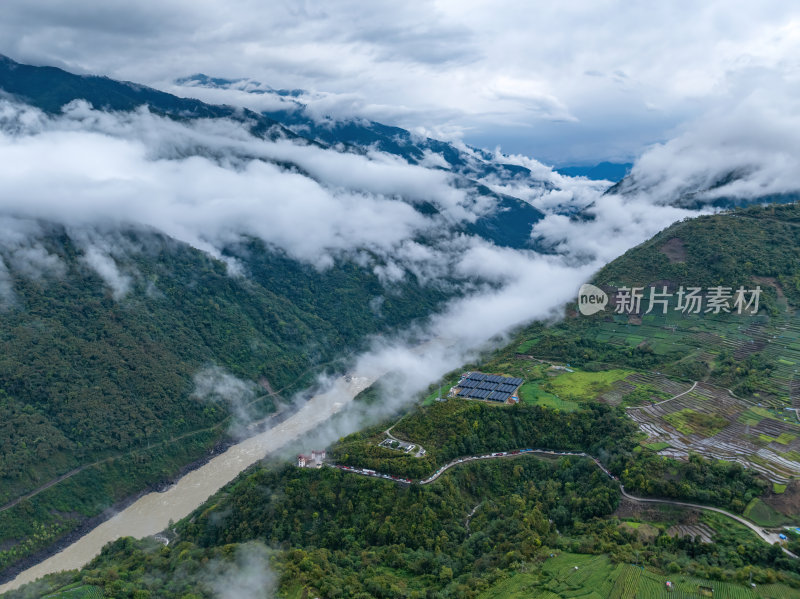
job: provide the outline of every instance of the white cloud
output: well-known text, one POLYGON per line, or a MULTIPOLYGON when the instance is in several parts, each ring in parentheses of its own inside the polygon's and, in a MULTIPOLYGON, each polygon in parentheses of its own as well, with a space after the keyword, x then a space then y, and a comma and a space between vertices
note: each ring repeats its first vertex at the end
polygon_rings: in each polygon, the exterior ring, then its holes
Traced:
POLYGON ((12 279, 9 271, 4 261, 0 257, 0 311, 8 309, 8 307, 16 303, 16 296, 14 292, 13 280, 12 279))
POLYGON ((53 255, 41 244, 41 240, 47 233, 34 221, 4 215, 0 215, 0 251, 5 252, 6 259, 15 271, 28 278, 37 281, 54 278, 59 279, 66 273, 66 267, 57 256, 53 255))
POLYGON ((224 405, 232 417, 229 433, 237 437, 245 437, 248 433, 247 426, 255 419, 256 411, 253 407, 253 403, 258 394, 258 388, 253 382, 240 379, 218 366, 208 366, 195 373, 194 380, 194 388, 192 396, 200 401, 224 405))
POLYGON ((200 578, 213 592, 216 599, 263 599, 273 597, 277 581, 276 577, 270 566, 269 552, 265 546, 258 542, 251 542, 238 545, 231 561, 214 560, 206 565, 200 574, 200 578))
POLYGON ((33 243, 27 247, 23 247, 14 251, 10 258, 10 260, 15 270, 33 280, 40 280, 46 277, 61 278, 66 274, 66 267, 57 256, 50 254, 43 246, 33 243))
POLYGON ((59 3, 6 0, 0 32, 0 51, 18 59, 54 64, 165 87, 176 78, 198 72, 225 77, 251 77, 277 88, 304 88, 321 95, 320 111, 341 115, 346 112, 402 125, 466 130, 468 140, 553 160, 586 160, 635 156, 645 144, 666 139, 671 128, 737 93, 730 85, 742 71, 753 68, 769 69, 779 78, 794 78, 800 47, 800 6, 776 0, 757 2, 714 0, 707 2, 633 3, 616 0, 542 3, 458 1, 389 3, 338 2, 262 3, 250 0, 227 2, 174 0, 112 7, 98 0, 76 0, 66 9, 59 3))
MULTIPOLYGON (((0 101, 4 125, 0 134, 0 209, 6 212, 74 224, 134 223, 152 227, 218 256, 220 246, 245 234, 256 236, 299 259, 324 266, 332 256, 362 248, 384 256, 417 235, 426 233, 441 223, 418 212, 408 202, 429 202, 437 206, 449 222, 472 222, 492 205, 452 185, 450 173, 411 165, 388 155, 372 152, 365 156, 295 144, 287 140, 269 142, 251 137, 242 125, 228 121, 202 121, 187 125, 157 117, 144 110, 122 116, 92 110, 80 102, 69 107, 64 117, 48 120, 29 110, 0 101), (277 164, 295 165, 289 170, 277 164)), ((101 265, 97 255, 92 255, 93 266, 101 265)))
POLYGON ((132 281, 130 277, 121 273, 117 265, 112 257, 104 253, 98 247, 89 247, 83 257, 86 264, 100 276, 112 292, 112 296, 117 300, 121 299, 126 295, 130 288, 132 281))
POLYGON ((691 202, 709 203, 720 198, 746 199, 775 194, 791 193, 800 190, 800 82, 775 81, 772 73, 755 70, 742 77, 739 85, 749 90, 736 100, 716 107, 682 127, 679 135, 665 143, 656 145, 645 152, 631 170, 631 184, 626 186, 628 192, 646 194, 650 200, 660 203, 671 203, 682 197, 691 202))

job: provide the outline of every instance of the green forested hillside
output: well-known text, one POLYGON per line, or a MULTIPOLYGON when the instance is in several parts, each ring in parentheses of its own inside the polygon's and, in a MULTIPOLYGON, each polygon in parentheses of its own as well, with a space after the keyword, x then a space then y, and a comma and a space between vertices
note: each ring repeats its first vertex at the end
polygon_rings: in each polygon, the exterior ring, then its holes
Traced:
POLYGON ((759 283, 765 291, 767 310, 780 310, 778 299, 785 297, 792 306, 800 306, 800 204, 749 207, 731 212, 689 219, 676 223, 606 266, 595 277, 595 281, 601 284, 621 286, 648 285, 667 280, 674 285, 694 285, 704 287, 720 285, 737 288, 740 284, 749 288, 759 283))
POLYGON ((614 296, 621 287, 644 287, 644 297, 637 313, 616 313, 613 304, 589 317, 579 315, 572 306, 563 322, 551 327, 536 322, 520 335, 521 343, 514 347, 517 352, 596 370, 620 366, 664 372, 690 380, 706 380, 780 409, 799 399, 797 379, 800 362, 800 338, 796 316, 800 303, 800 206, 792 204, 754 207, 678 222, 598 271, 593 281, 614 296), (733 295, 738 288, 761 289, 759 314, 737 314, 730 300, 729 311, 707 312, 705 303, 698 314, 677 310, 677 293, 680 287, 699 287, 705 295, 711 287, 723 286, 733 295), (648 314, 650 286, 661 292, 664 285, 672 295, 666 315, 659 304, 648 314))
POLYGON ((588 403, 579 411, 568 411, 529 405, 500 406, 462 399, 451 399, 445 402, 413 410, 392 427, 392 434, 424 447, 428 453, 422 458, 380 447, 383 426, 353 434, 339 441, 332 449, 331 454, 336 463, 371 469, 384 473, 422 479, 455 458, 525 448, 538 448, 557 451, 585 452, 600 459, 621 481, 629 491, 645 495, 686 500, 723 507, 741 514, 749 502, 763 493, 767 485, 753 473, 734 463, 705 459, 695 454, 687 461, 666 459, 638 445, 639 435, 637 427, 619 410, 596 403, 588 403))
POLYGON ((407 486, 325 468, 320 470, 274 465, 262 466, 244 475, 175 528, 173 541, 166 548, 152 540, 117 540, 81 572, 58 575, 6 595, 13 599, 35 597, 59 589, 81 588, 104 597, 214 597, 224 571, 262 581, 258 596, 299 597, 303 596, 403 598, 504 596, 501 589, 518 585, 525 577, 525 597, 608 597, 614 587, 627 585, 626 565, 635 562, 648 568, 641 574, 664 584, 659 572, 698 577, 694 583, 716 587, 722 577, 736 593, 743 593, 751 571, 757 584, 773 583, 771 588, 787 598, 798 596, 797 563, 745 531, 722 528, 715 544, 660 535, 657 544, 639 537, 635 529, 610 516, 617 503, 616 487, 589 459, 542 460, 529 455, 513 459, 465 464, 427 486, 407 486))
MULTIPOLYGON (((699 315, 661 322, 642 314, 613 317, 602 313, 596 318, 571 316, 557 325, 535 324, 520 332, 513 343, 468 368, 524 378, 519 406, 455 399, 414 406, 397 421, 382 423, 340 440, 330 450, 331 461, 416 478, 427 476, 455 457, 527 447, 588 452, 599 459, 620 481, 607 477, 589 457, 524 455, 459 463, 429 484, 402 484, 327 467, 318 470, 275 464, 255 466, 172 529, 170 546, 161 547, 152 540, 119 539, 83 571, 54 577, 9 595, 25 598, 64 588, 109 597, 211 597, 220 570, 241 568, 243 556, 256 556, 266 582, 262 590, 284 597, 484 597, 661 597, 668 579, 681 597, 700 597, 712 587, 716 596, 759 598, 800 596, 800 562, 720 513, 687 511, 674 506, 648 508, 620 496, 619 481, 629 493, 714 505, 745 515, 780 486, 768 485, 757 469, 691 452, 685 460, 659 454, 666 446, 649 442, 625 412, 684 397, 703 405, 724 407, 745 401, 710 383, 699 396, 685 364, 701 361, 709 382, 732 382, 739 391, 756 388, 745 412, 725 416, 744 429, 763 420, 775 430, 768 447, 794 442, 792 423, 784 422, 778 388, 786 371, 771 369, 773 352, 790 352, 793 339, 750 347, 740 315, 699 315), (426 448, 421 458, 377 446, 390 425, 392 434, 426 448), (730 340, 746 346, 741 352, 730 340)), ((597 283, 643 285, 662 280, 667 284, 733 285, 768 279, 777 281, 755 323, 769 331, 790 323, 794 313, 788 286, 794 265, 769 251, 778 242, 752 246, 746 253, 736 241, 782 229, 786 255, 792 256, 794 206, 748 212, 758 224, 739 230, 740 214, 718 215, 679 224, 610 265, 597 276, 597 283), (708 250, 736 255, 731 261, 691 256, 708 250), (663 245, 680 234, 687 241, 664 252, 663 245), (714 245, 720 230, 732 232, 726 243, 714 245), (662 255, 675 271, 661 277, 662 255), (700 238, 695 249, 689 235, 700 238)), ((716 435, 720 417, 685 409, 667 415, 691 437, 701 430, 716 435)), ((800 537, 788 530, 790 548, 797 548, 800 537)), ((452 373, 445 382, 455 384, 459 375, 452 373)), ((380 402, 374 391, 364 397, 380 402)))
POLYGON ((324 272, 299 264, 255 242, 248 248, 230 248, 239 254, 248 276, 230 276, 224 264, 201 252, 151 232, 129 231, 117 240, 137 249, 118 259, 120 270, 131 276, 131 289, 124 298, 114 299, 102 280, 83 262, 84 250, 54 224, 41 243, 66 266, 63 275, 34 278, 15 269, 8 258, 15 299, 0 312, 0 452, 0 509, 0 545, 0 570, 124 496, 169 476, 186 463, 203 456, 229 429, 230 404, 192 398, 196 373, 215 367, 251 383, 254 390, 241 398, 254 417, 273 408, 272 390, 285 397, 307 386, 318 371, 357 348, 366 334, 385 331, 430 313, 447 295, 433 286, 421 287, 411 278, 391 289, 379 312, 370 308, 370 301, 388 292, 374 275, 345 262, 324 272), (108 459, 79 475, 11 508, 9 503, 67 472, 108 459))

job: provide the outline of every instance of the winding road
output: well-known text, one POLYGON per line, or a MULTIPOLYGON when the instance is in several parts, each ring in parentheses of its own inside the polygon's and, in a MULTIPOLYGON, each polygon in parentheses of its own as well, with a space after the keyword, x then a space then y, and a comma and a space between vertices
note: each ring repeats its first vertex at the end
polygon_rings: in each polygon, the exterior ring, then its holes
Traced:
POLYGON ((599 461, 583 452, 564 452, 538 449, 523 449, 511 451, 492 453, 458 458, 439 468, 434 474, 427 478, 418 482, 422 485, 428 484, 434 481, 446 471, 450 468, 467 462, 485 459, 507 458, 516 457, 520 455, 535 454, 559 457, 571 456, 582 457, 587 457, 593 460, 609 477, 614 478, 602 465, 599 461))
POLYGON ((666 403, 683 396, 693 391, 698 385, 698 381, 694 381, 690 388, 683 392, 653 404, 649 404, 645 406, 632 406, 625 409, 629 409, 627 410, 641 409, 655 405, 660 405, 666 403))
MULTIPOLYGON (((722 514, 744 525, 754 532, 765 541, 770 544, 780 543, 779 533, 771 533, 759 527, 752 522, 744 518, 719 508, 665 499, 647 498, 642 498, 631 495, 625 491, 624 485, 620 484, 620 490, 622 495, 626 498, 633 501, 643 503, 657 503, 673 505, 694 509, 710 511, 722 514)), ((783 552, 793 558, 797 559, 799 557, 781 545, 783 552)))
MULTIPOLYGON (((464 457, 456 459, 441 467, 432 476, 416 482, 421 485, 426 485, 433 482, 449 469, 464 463, 488 459, 513 458, 525 455, 544 455, 552 457, 566 457, 571 456, 591 459, 608 477, 616 481, 616 477, 608 471, 598 459, 584 452, 557 451, 540 449, 522 449, 510 451, 491 453, 464 457)), ((631 495, 625 489, 621 482, 619 486, 622 496, 631 501, 642 503, 655 503, 671 505, 692 509, 709 511, 721 514, 747 527, 770 545, 781 542, 779 533, 768 532, 745 518, 719 508, 667 499, 651 498, 642 498, 631 495)), ((377 472, 349 467, 334 466, 349 472, 361 475, 392 480, 396 482, 408 484, 412 481, 395 477, 377 472)), ((781 545, 782 552, 793 558, 798 559, 796 555, 781 545)))
MULTIPOLYGON (((517 450, 462 457, 455 459, 441 467, 429 477, 417 482, 421 485, 426 485, 433 482, 449 469, 463 463, 486 459, 509 458, 535 454, 556 457, 562 457, 571 456, 589 458, 611 479, 619 481, 597 458, 583 452, 557 451, 542 449, 526 449, 517 450)), ((749 520, 720 508, 666 499, 654 498, 642 498, 631 495, 625 490, 624 486, 621 482, 619 486, 622 496, 632 501, 642 503, 657 503, 677 506, 691 509, 715 512, 726 516, 747 527, 770 545, 778 543, 784 553, 793 558, 798 559, 796 555, 781 545, 780 533, 768 532, 749 520)), ((333 465, 335 467, 357 474, 390 480, 404 484, 411 484, 413 481, 369 470, 333 465)), ((671 401, 692 392, 699 385, 697 380, 688 389, 654 405, 657 405, 671 401)), ((391 433, 394 424, 384 432, 388 437, 394 438, 391 433)), ((800 408, 797 412, 800 421, 800 408)), ((728 390, 730 394, 735 396, 732 391, 728 390)))

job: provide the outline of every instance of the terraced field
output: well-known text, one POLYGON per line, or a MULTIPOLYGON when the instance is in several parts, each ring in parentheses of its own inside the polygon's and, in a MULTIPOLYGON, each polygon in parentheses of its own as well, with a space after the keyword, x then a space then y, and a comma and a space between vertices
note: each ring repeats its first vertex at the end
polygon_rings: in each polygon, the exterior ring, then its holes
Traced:
POLYGON ((680 524, 672 526, 667 530, 667 534, 671 536, 680 538, 689 537, 694 539, 699 537, 704 543, 711 543, 714 535, 715 531, 705 524, 699 523, 701 524, 680 524))
POLYGON ((100 588, 98 587, 87 585, 79 585, 72 588, 66 588, 56 593, 44 596, 44 599, 101 599, 105 596, 100 588))
POLYGON ((700 579, 682 575, 670 576, 660 575, 633 565, 623 565, 608 599, 700 599, 710 597, 717 599, 749 599, 796 598, 800 597, 800 592, 784 585, 768 585, 752 588, 738 584, 700 579))
MULTIPOLYGON (((645 406, 628 408, 627 413, 647 436, 648 444, 669 444, 658 453, 684 459, 692 452, 719 459, 734 461, 763 473, 772 483, 785 484, 793 477, 800 476, 800 429, 793 412, 783 412, 735 397, 727 390, 705 383, 698 383, 693 390, 679 397, 645 406), (791 418, 784 420, 784 414, 791 414, 791 418)), ((659 377, 653 377, 650 384, 661 385, 659 377)), ((663 388, 673 390, 675 385, 663 388)))
POLYGON ((691 388, 692 383, 677 381, 660 374, 654 373, 638 372, 630 375, 621 380, 616 381, 609 390, 604 392, 597 396, 596 400, 615 405, 620 405, 630 394, 643 389, 650 390, 651 394, 646 399, 655 402, 666 399, 687 391, 691 388))
POLYGON ((689 361, 710 361, 723 352, 729 352, 735 360, 741 361, 758 352, 773 368, 759 395, 759 402, 770 407, 800 406, 800 320, 795 312, 783 312, 772 316, 761 314, 755 316, 718 314, 691 315, 670 311, 666 314, 647 314, 634 319, 619 315, 604 319, 595 319, 590 333, 596 341, 623 347, 646 346, 657 355, 677 355, 689 361))
POLYGON ((478 599, 515 599, 519 598, 548 599, 700 599, 708 597, 719 599, 800 599, 800 591, 781 584, 764 585, 753 588, 739 584, 705 580, 683 575, 666 576, 629 564, 612 564, 606 556, 592 556, 563 553, 546 560, 542 566, 541 578, 532 573, 519 573, 495 585, 480 595, 478 599))

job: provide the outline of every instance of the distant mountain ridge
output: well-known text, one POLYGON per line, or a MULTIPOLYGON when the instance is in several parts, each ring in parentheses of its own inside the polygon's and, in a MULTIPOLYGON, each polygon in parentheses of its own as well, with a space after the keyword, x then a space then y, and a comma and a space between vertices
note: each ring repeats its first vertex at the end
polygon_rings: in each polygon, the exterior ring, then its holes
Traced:
MULTIPOLYGON (((255 416, 270 411, 279 397, 307 387, 327 367, 342 370, 343 358, 366 347, 368 336, 392 333, 432 316, 449 300, 474 288, 473 275, 443 272, 432 280, 409 270, 389 281, 381 274, 391 267, 391 256, 379 255, 369 247, 340 253, 324 268, 301 262, 276 245, 246 235, 224 244, 217 256, 138 223, 70 225, 48 219, 2 214, 3 227, 20 224, 22 242, 0 241, 0 329, 4 350, 0 360, 0 509, 0 548, 0 578, 15 564, 46 548, 119 500, 171 476, 224 439, 241 406, 194 397, 197 374, 207 371, 224 382, 229 375, 254 386, 246 394, 255 416), (98 259, 130 283, 127 293, 117 297, 91 261, 98 259), (11 503, 76 469, 77 474, 27 500, 11 503), (46 257, 35 277, 26 271, 31 259, 46 257), (235 260, 247 276, 236 276, 226 269, 235 260), (94 241, 106 249, 92 255, 94 241)), ((343 125, 338 138, 304 137, 276 119, 253 111, 184 98, 133 83, 69 73, 59 68, 28 66, 0 57, 0 89, 6 102, 36 108, 53 122, 66 117, 61 108, 81 100, 104 114, 129 114, 134 127, 136 110, 158 116, 145 122, 162 128, 166 119, 184 124, 204 119, 234 121, 259 140, 317 151, 365 156, 376 146, 358 144, 358 129, 343 125)), ((472 177, 468 156, 441 142, 412 140, 410 133, 374 125, 374 135, 387 144, 397 136, 396 155, 417 165, 427 150, 442 152, 464 169, 452 173, 450 187, 491 207, 473 220, 449 221, 446 209, 395 193, 390 201, 410 204, 427 224, 409 236, 409 247, 434 252, 440 237, 451 240, 456 250, 466 234, 498 245, 531 249, 530 230, 544 215, 525 201, 493 191, 472 177)), ((314 175, 291 156, 274 158, 242 154, 240 164, 267 162, 293 180, 312 180, 314 175)), ((198 135, 162 162, 180 166, 189 156, 203 157, 202 168, 213 168, 220 160, 198 135)), ((524 174, 529 171, 511 165, 496 172, 524 174)), ((388 205, 387 192, 364 191, 388 205)), ((81 120, 67 122, 71 132, 85 126, 81 120)), ((489 162, 476 157, 477 168, 493 169, 489 162)), ((336 181, 326 189, 332 196, 341 192, 336 181)))
POLYGON ((464 185, 473 186, 479 194, 495 197, 498 203, 497 211, 490 217, 467 227, 467 231, 490 240, 495 244, 512 247, 533 247, 543 252, 544 248, 530 245, 530 227, 545 215, 519 198, 494 192, 479 181, 484 178, 507 182, 516 180, 545 191, 555 189, 553 184, 536 176, 525 166, 496 160, 495 155, 483 149, 468 147, 460 148, 451 143, 414 134, 405 129, 362 118, 335 119, 313 116, 301 100, 306 91, 275 89, 247 79, 228 79, 196 74, 176 80, 176 84, 186 87, 203 87, 215 89, 235 89, 255 94, 277 96, 284 100, 286 108, 260 111, 262 116, 280 123, 295 134, 329 146, 343 145, 348 148, 375 150, 398 156, 412 164, 447 170, 465 178, 464 185))
POLYGON ((0 54, 0 89, 13 96, 52 115, 60 113, 63 106, 78 99, 85 99, 99 109, 117 111, 129 111, 146 104, 156 113, 184 119, 195 118, 227 118, 237 120, 249 119, 255 121, 250 130, 253 135, 268 137, 282 136, 292 138, 299 137, 276 122, 251 111, 242 111, 229 106, 214 106, 194 99, 182 98, 142 85, 130 82, 122 82, 101 76, 73 74, 56 67, 25 65, 0 54))
MULTIPOLYGON (((549 183, 535 178, 529 169, 518 165, 493 162, 491 154, 482 150, 462 151, 448 143, 428 138, 419 140, 406 130, 373 122, 362 124, 351 121, 332 121, 323 125, 305 116, 302 110, 287 110, 261 113, 227 105, 208 104, 199 100, 180 97, 131 82, 120 82, 106 77, 76 75, 55 67, 37 67, 22 64, 0 54, 0 89, 24 102, 53 115, 59 114, 62 107, 76 100, 85 100, 98 109, 114 111, 131 111, 145 104, 154 113, 178 120, 205 119, 228 119, 245 123, 252 135, 269 140, 288 139, 300 144, 317 144, 334 149, 344 144, 342 151, 362 153, 368 150, 377 150, 398 156, 412 164, 420 165, 431 155, 439 155, 458 179, 455 184, 476 194, 493 200, 495 208, 474 222, 462 225, 464 232, 480 236, 497 245, 519 248, 534 247, 530 238, 531 227, 544 217, 543 213, 521 199, 495 192, 476 180, 490 175, 499 180, 525 179, 526 184, 548 188, 549 183)), ((205 85, 229 85, 233 80, 215 79, 199 75, 182 81, 205 85)), ((299 95, 299 90, 287 91, 277 90, 276 94, 289 97, 299 95)), ((437 210, 431 206, 421 206, 423 210, 437 210)))
POLYGON ((629 196, 642 195, 652 197, 654 201, 692 210, 696 210, 708 207, 725 210, 757 204, 788 204, 800 201, 800 192, 768 193, 749 193, 745 195, 726 193, 726 189, 747 179, 750 173, 748 169, 740 168, 724 169, 717 174, 698 173, 696 177, 681 181, 681 185, 676 188, 668 188, 666 192, 662 190, 663 180, 644 180, 635 168, 604 192, 609 195, 629 196))
POLYGON ((252 80, 215 78, 201 73, 176 80, 180 86, 226 89, 239 89, 248 93, 278 96, 285 100, 286 108, 278 110, 262 110, 260 114, 281 123, 297 134, 329 145, 342 144, 373 149, 400 156, 412 164, 421 164, 433 154, 439 155, 445 163, 438 166, 470 177, 479 177, 495 171, 511 176, 530 175, 531 171, 523 166, 495 161, 493 154, 482 149, 465 146, 466 151, 448 142, 413 134, 405 129, 362 118, 337 119, 312 115, 301 100, 305 90, 286 90, 274 89, 252 80))
POLYGON ((595 165, 587 166, 571 166, 557 167, 555 170, 561 174, 572 177, 584 177, 595 180, 606 180, 614 182, 619 181, 628 175, 634 163, 614 163, 605 161, 595 165))

